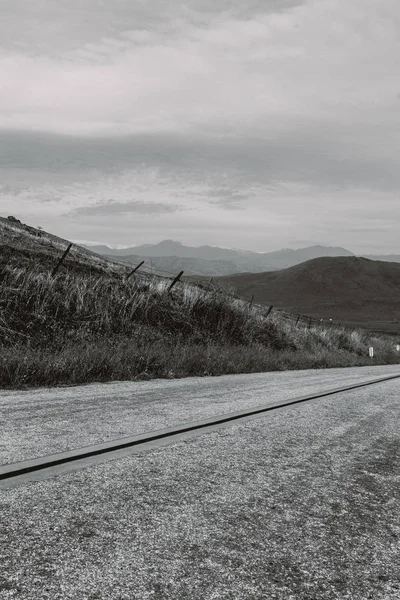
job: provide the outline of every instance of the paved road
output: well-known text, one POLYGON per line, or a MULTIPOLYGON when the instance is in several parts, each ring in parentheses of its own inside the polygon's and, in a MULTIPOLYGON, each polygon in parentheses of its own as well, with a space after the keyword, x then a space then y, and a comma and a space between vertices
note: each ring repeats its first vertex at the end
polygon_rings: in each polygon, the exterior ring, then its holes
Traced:
POLYGON ((136 434, 147 432, 225 413, 280 401, 303 395, 400 372, 400 365, 278 372, 205 378, 190 378, 178 380, 158 380, 146 382, 129 382, 62 388, 35 389, 27 391, 0 391, 0 423, 4 423, 0 440, 0 464, 5 464, 136 434))
POLYGON ((216 599, 253 600, 397 600, 400 596, 400 399, 400 383, 396 380, 273 412, 255 420, 160 449, 0 492, 0 599, 142 600, 155 599, 212 600, 216 599))

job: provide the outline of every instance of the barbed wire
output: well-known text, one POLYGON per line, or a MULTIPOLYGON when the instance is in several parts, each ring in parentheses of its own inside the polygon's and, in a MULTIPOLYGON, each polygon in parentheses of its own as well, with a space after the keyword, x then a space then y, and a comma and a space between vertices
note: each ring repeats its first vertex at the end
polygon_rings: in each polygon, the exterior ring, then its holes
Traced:
MULTIPOLYGON (((290 313, 283 309, 254 302, 254 296, 249 300, 239 296, 232 291, 216 284, 214 280, 215 276, 199 276, 203 279, 197 279, 195 275, 186 275, 185 280, 177 280, 177 285, 190 285, 195 286, 207 292, 212 292, 225 295, 241 302, 249 304, 249 309, 259 311, 261 315, 268 316, 274 307, 274 315, 278 314, 281 319, 310 329, 313 326, 324 326, 327 328, 334 328, 338 330, 355 331, 358 327, 344 324, 331 318, 325 319, 302 314, 290 313)), ((177 273, 166 269, 159 268, 153 265, 144 265, 134 271, 134 277, 147 278, 155 278, 171 282, 177 277, 177 273)), ((134 263, 129 263, 124 261, 118 260, 119 256, 111 259, 114 266, 123 267, 128 270, 134 268, 134 263)), ((111 262, 109 258, 102 257, 107 265, 111 262)))
MULTIPOLYGON (((348 326, 332 319, 324 319, 306 315, 289 313, 280 308, 275 308, 275 314, 279 313, 279 317, 287 321, 293 322, 297 325, 303 325, 308 327, 320 325, 321 326, 333 327, 338 329, 355 330, 356 327, 348 326)), ((225 294, 225 295, 245 303, 248 302, 253 309, 257 309, 262 312, 268 309, 270 305, 264 304, 259 304, 251 300, 247 300, 235 294, 229 293, 227 289, 216 285, 213 281, 212 275, 208 279, 200 280, 195 278, 195 276, 190 275, 190 280, 182 281, 178 283, 183 284, 188 284, 193 285, 202 289, 208 288, 208 291, 212 291, 225 294)), ((170 276, 168 279, 174 278, 177 274, 163 269, 153 269, 150 273, 148 270, 144 271, 142 266, 136 273, 140 275, 152 276, 163 279, 167 278, 160 273, 166 273, 170 276)))

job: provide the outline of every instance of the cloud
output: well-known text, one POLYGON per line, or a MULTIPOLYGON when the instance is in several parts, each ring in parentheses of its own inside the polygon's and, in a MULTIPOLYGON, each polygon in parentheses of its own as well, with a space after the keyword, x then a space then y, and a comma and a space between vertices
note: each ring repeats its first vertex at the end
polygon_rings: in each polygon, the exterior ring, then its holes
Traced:
POLYGON ((379 134, 371 141, 362 130, 353 140, 348 138, 344 127, 337 127, 331 130, 316 127, 311 123, 300 122, 290 131, 286 126, 281 132, 271 132, 267 138, 252 136, 216 138, 199 134, 187 136, 179 133, 138 134, 134 136, 91 138, 32 133, 12 132, 0 132, 0 161, 4 166, 4 183, 15 185, 15 170, 25 171, 25 177, 36 179, 41 172, 46 181, 91 181, 97 178, 118 178, 122 172, 148 172, 148 185, 162 188, 162 182, 179 179, 185 190, 201 185, 205 197, 236 197, 237 201, 251 195, 251 186, 284 183, 306 184, 329 189, 341 189, 345 191, 360 187, 377 190, 396 191, 400 186, 400 170, 399 166, 400 140, 387 137, 385 145, 379 134))
POLYGON ((370 127, 379 121, 384 129, 390 122, 399 125, 398 102, 398 61, 400 41, 396 27, 400 12, 397 1, 387 0, 384 12, 375 0, 311 0, 307 2, 248 2, 239 10, 232 1, 216 5, 210 2, 134 3, 123 0, 118 6, 95 3, 61 2, 59 7, 49 0, 27 7, 25 2, 8 1, 3 22, 5 51, 0 60, 1 83, 0 124, 3 128, 25 128, 72 134, 116 134, 169 131, 198 131, 265 134, 278 123, 308 119, 317 123, 347 123, 350 129, 361 122, 370 127), (11 43, 15 38, 28 46, 11 43))
POLYGON ((146 44, 160 37, 169 39, 189 26, 209 28, 214 21, 219 21, 223 18, 254 19, 260 14, 283 12, 300 3, 304 0, 242 0, 239 4, 233 0, 219 0, 218 4, 211 0, 171 0, 167 3, 163 0, 155 0, 151 3, 126 0, 121 0, 112 4, 105 0, 87 0, 83 3, 78 0, 38 0, 33 4, 27 4, 25 0, 2 0, 2 19, 0 23, 0 37, 4 48, 18 50, 25 49, 36 55, 56 55, 69 50, 84 49, 94 54, 103 54, 108 52, 103 49, 110 47, 116 49, 124 48, 124 39, 132 40, 137 44, 146 44))
POLYGON ((210 199, 209 201, 211 205, 214 205, 227 210, 244 210, 246 206, 246 203, 249 199, 249 194, 240 193, 233 189, 214 189, 204 192, 210 199))
POLYGON ((341 132, 327 140, 308 129, 306 151, 300 145, 305 131, 300 128, 296 131, 282 133, 281 137, 211 140, 206 136, 185 136, 173 134, 144 134, 136 136, 92 139, 38 134, 4 134, 0 152, 8 147, 8 156, 14 156, 17 168, 11 163, 3 171, 2 210, 68 238, 103 240, 108 243, 140 244, 174 237, 189 244, 206 243, 265 251, 291 245, 300 239, 309 239, 314 243, 348 246, 352 251, 397 251, 397 234, 391 225, 400 218, 400 205, 398 198, 399 171, 396 167, 396 155, 389 161, 374 158, 375 146, 359 150, 358 144, 341 144, 341 132), (371 236, 371 224, 380 221, 375 236, 371 236))
POLYGON ((42 221, 79 239, 99 239, 118 243, 123 235, 128 245, 175 236, 182 241, 232 245, 264 250, 291 244, 291 240, 309 239, 315 242, 394 249, 399 245, 391 224, 399 217, 400 155, 400 58, 400 6, 395 0, 387 0, 383 5, 375 0, 246 0, 242 2, 201 0, 140 2, 95 0, 39 0, 29 3, 24 0, 3 0, 0 27, 0 163, 2 170, 1 209, 42 221), (380 223, 371 238, 371 222, 380 223), (134 198, 136 209, 125 213, 134 198))
POLYGON ((173 213, 182 210, 182 207, 176 205, 157 202, 143 202, 139 201, 119 202, 112 200, 108 200, 108 201, 87 206, 83 206, 76 209, 71 213, 73 216, 106 217, 112 216, 137 214, 150 215, 158 215, 166 213, 173 213))

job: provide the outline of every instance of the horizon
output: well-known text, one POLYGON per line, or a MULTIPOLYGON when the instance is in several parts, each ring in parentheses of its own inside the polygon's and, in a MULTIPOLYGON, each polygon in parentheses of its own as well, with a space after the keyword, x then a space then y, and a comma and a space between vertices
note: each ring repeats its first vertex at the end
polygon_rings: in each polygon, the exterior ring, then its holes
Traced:
POLYGON ((240 248, 259 253, 317 245, 351 247, 355 254, 396 254, 400 213, 400 85, 398 81, 398 57, 400 53, 400 6, 393 0, 386 0, 384 11, 375 0, 245 0, 239 6, 231 0, 224 0, 217 6, 205 0, 149 4, 122 0, 115 6, 101 0, 45 0, 35 4, 19 0, 4 0, 2 6, 0 64, 2 91, 0 99, 0 207, 3 214, 13 215, 62 237, 131 247, 172 237, 187 245, 240 248))
MULTIPOLYGON (((158 245, 165 242, 171 242, 187 247, 194 248, 198 248, 206 246, 213 248, 220 248, 230 250, 234 250, 240 252, 244 252, 265 253, 262 251, 255 251, 247 249, 233 247, 204 244, 193 246, 189 244, 185 244, 178 240, 174 240, 169 238, 165 238, 151 244, 141 244, 132 246, 112 245, 106 243, 96 242, 84 240, 69 240, 72 242, 78 244, 83 244, 89 246, 105 246, 111 249, 125 249, 138 247, 142 247, 146 245, 151 246, 158 245)), ((283 247, 278 249, 278 251, 283 250, 300 250, 311 246, 305 246, 307 247, 293 248, 283 247)), ((324 246, 321 244, 315 244, 313 246, 324 246)), ((332 247, 338 247, 336 246, 329 246, 332 247)))
MULTIPOLYGON (((351 252, 356 256, 360 256, 355 252, 354 252, 347 247, 339 246, 328 246, 323 244, 317 243, 310 246, 303 246, 294 248, 284 247, 277 248, 271 251, 256 251, 240 248, 222 246, 218 246, 206 244, 201 244, 198 246, 192 246, 189 244, 184 244, 178 240, 166 238, 152 244, 141 244, 134 246, 111 245, 106 243, 83 240, 69 240, 78 245, 83 245, 91 247, 104 246, 113 250, 132 249, 136 247, 142 247, 146 245, 153 246, 166 242, 172 242, 187 247, 194 248, 198 248, 206 246, 214 248, 219 248, 241 252, 251 252, 259 254, 289 250, 294 251, 302 250, 314 247, 335 248, 339 248, 351 252)), ((400 255, 400 251, 397 251, 385 253, 388 255, 400 255)), ((384 255, 384 253, 374 252, 365 253, 365 254, 372 255, 384 255)))
MULTIPOLYGON (((195 245, 171 238, 163 238, 150 243, 144 243, 132 245, 115 244, 102 241, 78 239, 66 236, 64 239, 77 245, 82 245, 90 247, 100 246, 104 246, 114 250, 134 249, 135 247, 152 246, 158 245, 162 243, 169 242, 191 248, 198 248, 206 246, 213 248, 231 250, 239 252, 247 252, 261 254, 288 250, 293 251, 298 251, 314 247, 335 248, 339 248, 350 252, 356 256, 369 255, 400 255, 400 250, 394 250, 385 252, 369 250, 368 252, 357 252, 349 248, 349 245, 327 244, 317 241, 311 244, 293 247, 287 246, 280 246, 267 250, 253 250, 249 248, 241 248, 233 246, 224 246, 216 244, 212 244, 202 243, 195 245)), ((21 222, 32 227, 36 228, 45 229, 40 226, 36 226, 29 223, 25 223, 22 216, 21 222)), ((53 231, 44 230, 49 234, 58 235, 53 231)), ((13 215, 0 215, 4 219, 10 216, 16 217, 13 215)))

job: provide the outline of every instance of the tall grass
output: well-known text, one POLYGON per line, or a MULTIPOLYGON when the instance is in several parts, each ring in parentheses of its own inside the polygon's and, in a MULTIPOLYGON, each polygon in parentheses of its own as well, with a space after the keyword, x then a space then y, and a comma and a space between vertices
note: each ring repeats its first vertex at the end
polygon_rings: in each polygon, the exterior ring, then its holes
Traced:
POLYGON ((154 278, 133 277, 126 282, 121 274, 61 271, 53 278, 48 268, 30 263, 19 267, 6 262, 0 266, 0 386, 73 384, 94 381, 158 377, 181 377, 191 375, 212 375, 269 370, 387 363, 399 361, 391 339, 370 336, 364 332, 328 329, 323 326, 303 327, 272 313, 266 320, 263 310, 217 290, 209 291, 179 282, 170 295, 167 290, 170 282, 154 278), (368 356, 368 345, 374 345, 376 357, 372 362, 368 356))

